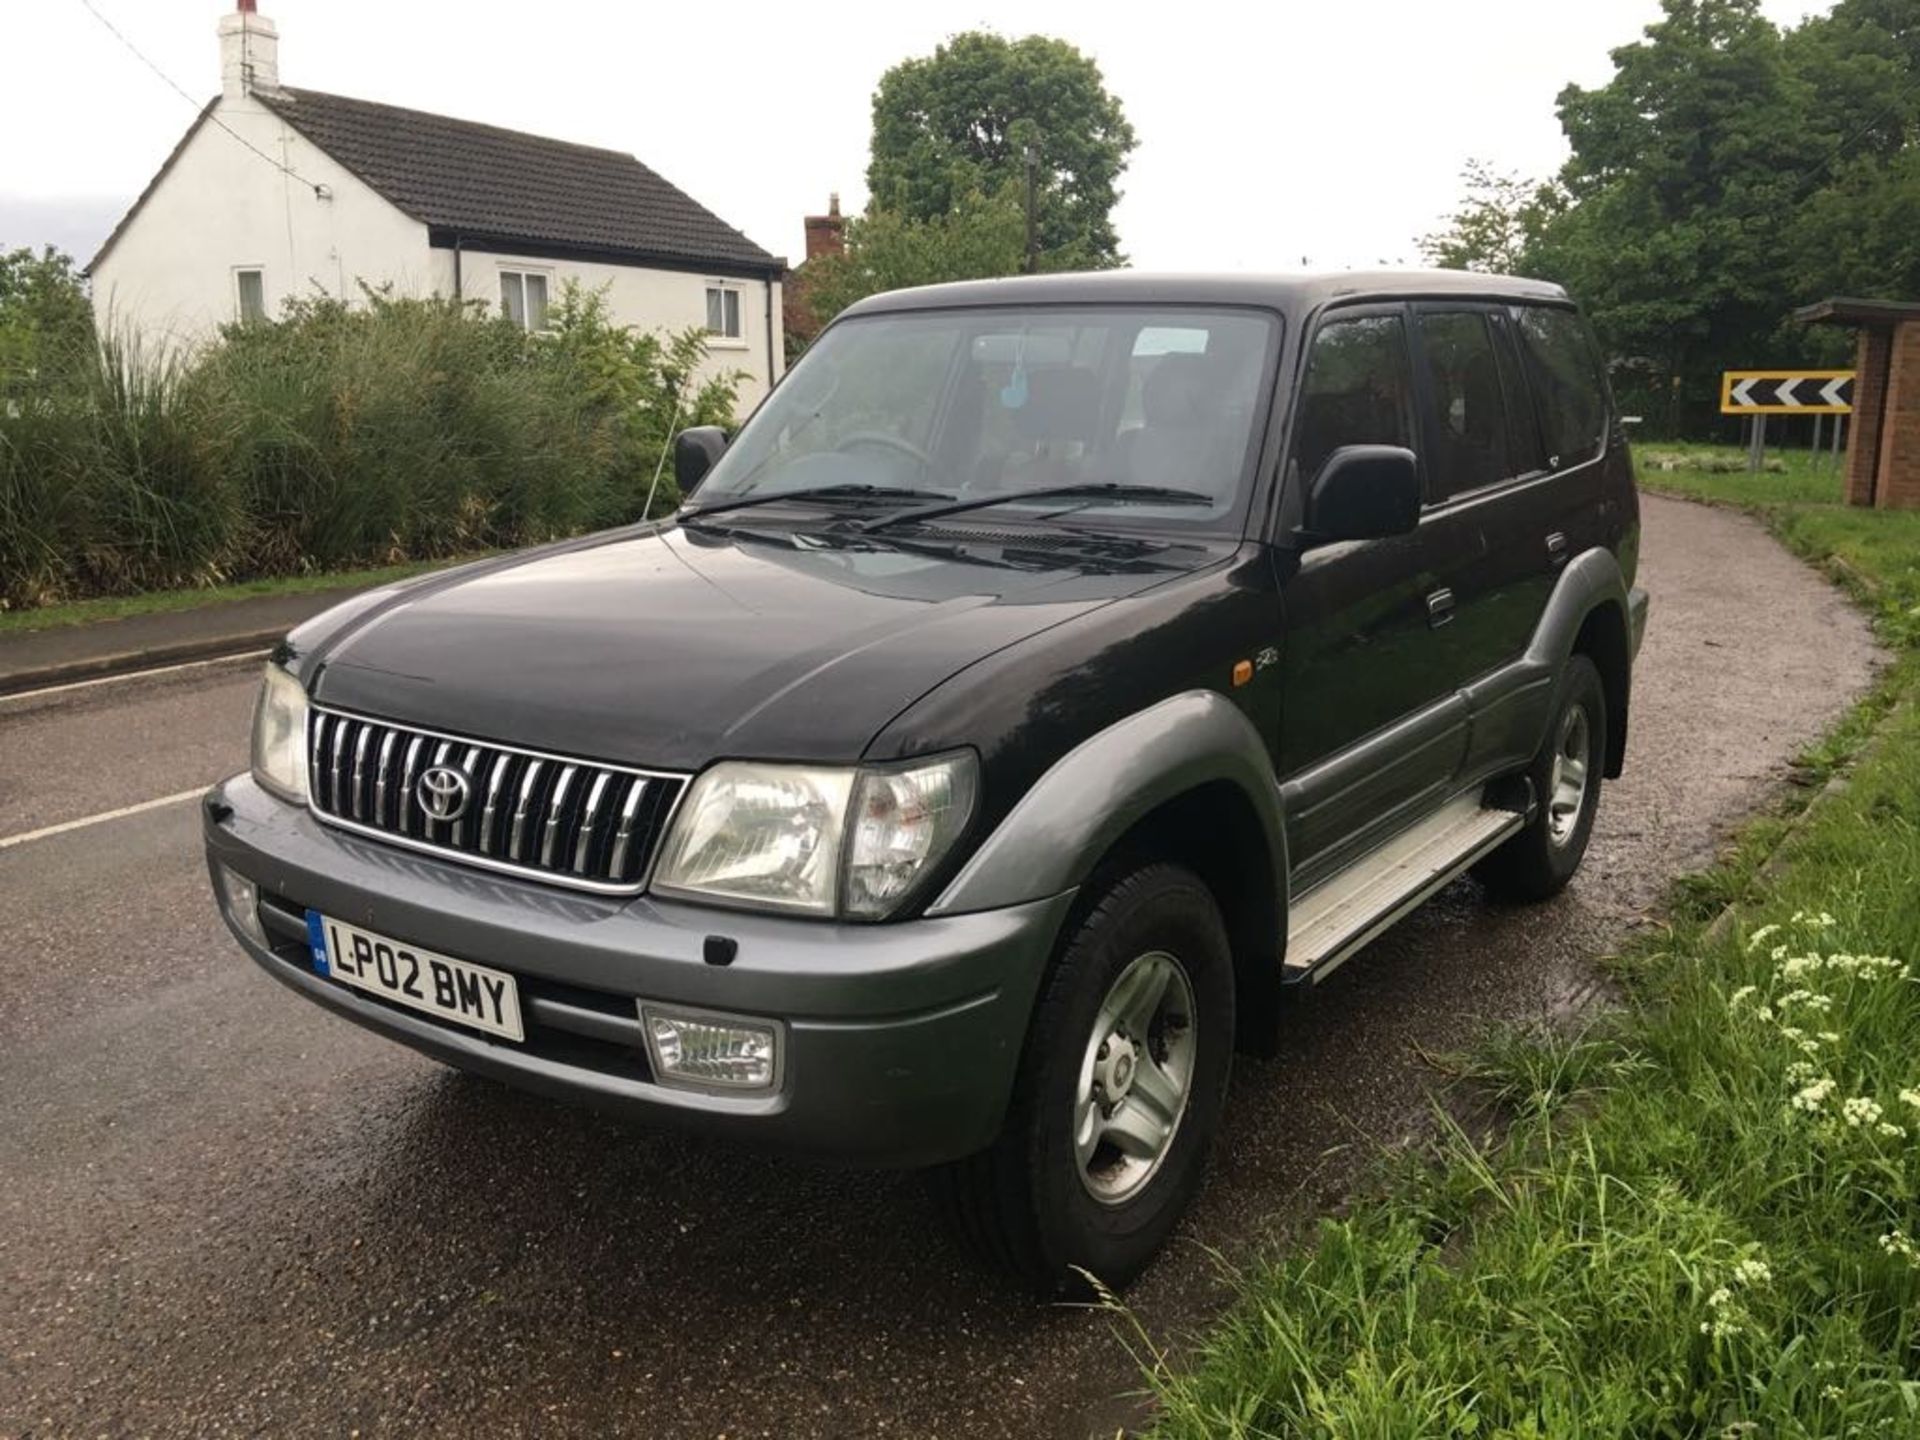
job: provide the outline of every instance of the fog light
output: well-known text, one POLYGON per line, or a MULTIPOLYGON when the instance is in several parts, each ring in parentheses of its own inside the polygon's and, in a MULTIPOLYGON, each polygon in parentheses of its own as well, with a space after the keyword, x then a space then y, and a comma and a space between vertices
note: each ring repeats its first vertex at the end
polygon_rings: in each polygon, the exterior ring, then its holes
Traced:
POLYGON ((254 883, 224 865, 219 865, 216 870, 221 901, 226 912, 238 929, 248 938, 266 948, 269 943, 258 914, 258 890, 254 883))
POLYGON ((775 1028, 767 1023, 753 1023, 722 1016, 677 1014, 642 1004, 641 1012, 656 1075, 659 1079, 725 1089, 765 1089, 773 1087, 778 1077, 778 1040, 775 1028))

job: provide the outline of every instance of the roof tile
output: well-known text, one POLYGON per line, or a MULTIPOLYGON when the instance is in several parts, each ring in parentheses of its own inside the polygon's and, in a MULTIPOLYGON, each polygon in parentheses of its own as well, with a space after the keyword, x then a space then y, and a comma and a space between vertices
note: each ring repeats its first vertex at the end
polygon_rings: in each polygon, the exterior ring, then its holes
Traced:
POLYGON ((399 209, 426 224, 494 245, 601 252, 638 262, 649 260, 766 271, 779 269, 783 263, 627 153, 545 138, 474 122, 309 90, 289 88, 256 97, 399 209))

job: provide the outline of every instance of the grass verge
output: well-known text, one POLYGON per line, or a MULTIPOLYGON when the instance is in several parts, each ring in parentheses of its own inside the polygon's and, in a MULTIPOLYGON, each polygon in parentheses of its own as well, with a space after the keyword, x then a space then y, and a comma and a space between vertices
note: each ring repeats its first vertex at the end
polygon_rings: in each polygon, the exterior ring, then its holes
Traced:
POLYGON ((1911 965, 1920 954, 1920 643, 1913 624, 1920 517, 1849 511, 1775 476, 1780 495, 1757 499, 1746 476, 1695 474, 1670 487, 1754 507, 1803 555, 1849 566, 1899 658, 1815 768, 1848 774, 1790 828, 1776 816, 1758 823, 1718 871, 1682 887, 1669 930, 1614 962, 1630 1004, 1583 1034, 1495 1035, 1463 1063, 1465 1075, 1514 1120, 1494 1145, 1480 1144, 1442 1113, 1434 1152, 1393 1162, 1376 1190, 1297 1249, 1246 1269, 1241 1301, 1188 1364, 1172 1366, 1139 1336, 1164 1436, 1759 1436, 1920 1435, 1920 993, 1911 965), (1709 926, 1715 908, 1734 897, 1742 903, 1734 926, 1709 926))
POLYGON ((211 587, 169 590, 94 599, 21 610, 0 610, 0 636, 144 615, 180 612, 256 596, 301 594, 374 587, 475 559, 478 554, 441 559, 416 561, 368 569, 273 577, 211 587))

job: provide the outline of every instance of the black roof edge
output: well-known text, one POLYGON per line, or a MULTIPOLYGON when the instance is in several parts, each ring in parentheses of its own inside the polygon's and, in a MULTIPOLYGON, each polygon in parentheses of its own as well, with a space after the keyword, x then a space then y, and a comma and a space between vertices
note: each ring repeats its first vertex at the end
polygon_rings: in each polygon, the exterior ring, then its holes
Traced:
POLYGON ((443 226, 428 227, 429 247, 537 259, 569 260, 713 275, 717 277, 780 280, 788 270, 784 257, 773 257, 769 265, 750 265, 740 261, 654 254, 641 251, 571 245, 508 235, 476 233, 443 226))
POLYGON ((1862 298, 1835 297, 1794 309, 1791 317, 1800 324, 1831 324, 1849 326, 1891 325, 1920 319, 1920 302, 1904 302, 1862 298))

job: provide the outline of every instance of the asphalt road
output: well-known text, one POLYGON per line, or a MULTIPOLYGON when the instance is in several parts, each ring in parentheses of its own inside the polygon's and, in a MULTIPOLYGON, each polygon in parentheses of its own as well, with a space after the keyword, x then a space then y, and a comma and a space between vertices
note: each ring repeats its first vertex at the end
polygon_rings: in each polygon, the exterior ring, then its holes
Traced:
MULTIPOLYGON (((914 1176, 824 1170, 628 1128, 454 1074, 305 1005, 244 962, 213 914, 190 799, 11 844, 15 837, 203 786, 242 765, 254 671, 216 666, 0 706, 0 1435, 810 1434, 1111 1435, 1136 1377, 1107 1317, 1080 1310, 1034 1308, 955 1252, 914 1176)), ((1697 864, 1868 680, 1876 651, 1856 614, 1745 519, 1649 498, 1643 575, 1655 605, 1638 675, 1628 778, 1606 789, 1590 862, 1568 894, 1534 911, 1491 910, 1470 881, 1455 886, 1300 1004, 1283 1059, 1241 1065, 1213 1179, 1181 1237, 1129 1297, 1156 1336, 1177 1338, 1202 1324, 1225 1294, 1205 1245, 1237 1256, 1336 1202, 1363 1156, 1418 1130, 1433 1077, 1420 1055, 1461 1043, 1487 1021, 1562 1014, 1592 994, 1590 959, 1636 921, 1676 870, 1697 864)))

